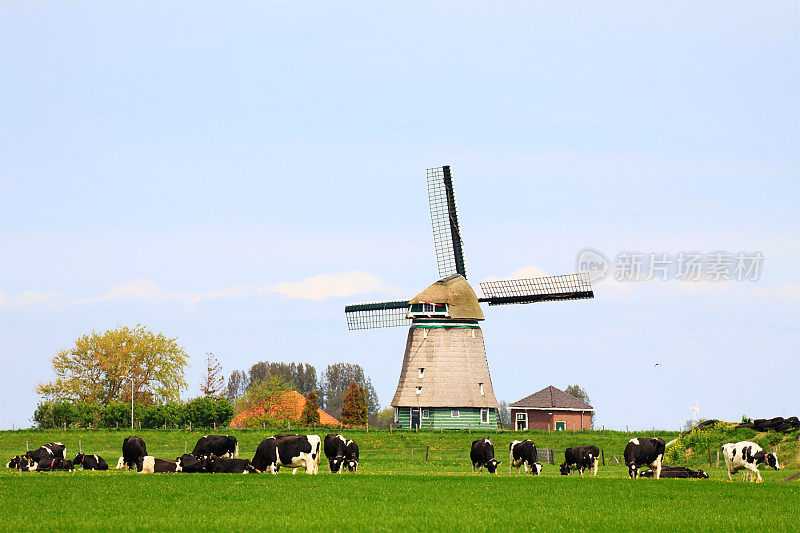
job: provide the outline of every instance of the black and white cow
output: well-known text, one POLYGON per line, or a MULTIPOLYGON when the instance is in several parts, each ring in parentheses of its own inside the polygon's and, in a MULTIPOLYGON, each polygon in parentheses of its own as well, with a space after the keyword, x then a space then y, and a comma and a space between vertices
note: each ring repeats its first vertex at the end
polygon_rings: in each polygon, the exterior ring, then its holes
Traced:
POLYGON ((359 450, 358 446, 354 441, 339 434, 329 434, 325 436, 323 444, 323 450, 328 461, 331 473, 341 473, 345 471, 345 468, 351 472, 357 471, 359 458, 359 450))
POLYGON ((591 445, 589 446, 570 447, 565 450, 565 462, 559 466, 562 475, 567 475, 571 473, 573 467, 578 471, 582 477, 584 469, 590 469, 595 477, 598 469, 600 451, 597 446, 591 445))
POLYGON ((516 467, 518 475, 521 467, 523 467, 525 474, 529 473, 533 475, 538 475, 541 471, 542 465, 536 461, 537 457, 537 450, 535 445, 530 439, 521 441, 515 440, 510 443, 509 450, 509 472, 513 473, 512 469, 516 467))
POLYGON ((108 465, 104 459, 97 455, 90 455, 79 453, 75 458, 73 462, 75 466, 80 465, 82 466, 84 470, 96 470, 103 471, 109 469, 108 465))
POLYGON ((261 471, 276 474, 280 466, 293 468, 295 474, 297 468, 304 467, 307 474, 317 474, 322 445, 319 435, 277 435, 263 440, 258 446, 252 463, 255 468, 261 471))
POLYGON ((181 472, 189 473, 207 472, 206 467, 207 459, 199 459, 191 454, 184 454, 176 459, 180 467, 181 472))
POLYGON ((6 465, 7 468, 20 468, 29 466, 33 463, 26 458, 21 457, 20 455, 15 455, 6 465))
POLYGON ((121 468, 142 470, 142 462, 144 457, 148 456, 145 442, 139 436, 129 436, 124 439, 122 447, 123 456, 119 460, 116 468, 121 469, 121 468))
POLYGON ((22 468, 22 470, 45 472, 50 471, 69 471, 74 470, 74 466, 71 461, 58 457, 51 457, 49 458, 45 458, 34 464, 26 468, 22 468))
POLYGON ((631 439, 627 444, 624 451, 624 460, 629 469, 629 475, 631 479, 635 479, 639 477, 638 468, 643 465, 650 465, 655 471, 654 479, 659 479, 661 474, 662 462, 666 446, 664 440, 660 438, 650 438, 642 437, 631 439))
MULTIPOLYGON (((709 478, 708 474, 702 470, 693 470, 686 467, 674 466, 662 466, 660 477, 663 478, 690 478, 705 479, 709 478)), ((640 477, 654 477, 655 473, 652 469, 649 469, 640 473, 640 477)))
POLYGON ((242 474, 255 473, 259 473, 259 470, 249 461, 245 459, 240 459, 222 458, 212 454, 206 461, 207 471, 213 473, 238 473, 242 474))
POLYGON ((141 469, 139 469, 139 473, 143 474, 150 473, 168 473, 181 472, 181 468, 177 461, 172 461, 160 459, 153 456, 143 456, 141 463, 141 469))
POLYGON ((493 443, 489 438, 479 439, 474 440, 471 447, 470 456, 473 468, 473 472, 477 471, 482 472, 484 465, 488 472, 493 474, 497 474, 497 466, 501 463, 495 459, 493 443))
POLYGON ((208 458, 213 454, 219 457, 232 458, 239 458, 239 447, 236 437, 227 435, 207 435, 199 438, 191 454, 198 458, 208 458))
POLYGON ((66 446, 59 442, 55 442, 43 445, 38 449, 26 452, 22 457, 27 459, 32 462, 37 463, 44 459, 60 458, 65 459, 66 457, 66 446))
POLYGON ((776 454, 771 452, 766 452, 758 445, 749 441, 742 441, 735 443, 726 443, 723 447, 723 453, 725 460, 729 480, 732 480, 732 475, 742 469, 746 469, 744 476, 745 481, 763 482, 758 469, 758 465, 764 464, 776 470, 781 469, 776 454))

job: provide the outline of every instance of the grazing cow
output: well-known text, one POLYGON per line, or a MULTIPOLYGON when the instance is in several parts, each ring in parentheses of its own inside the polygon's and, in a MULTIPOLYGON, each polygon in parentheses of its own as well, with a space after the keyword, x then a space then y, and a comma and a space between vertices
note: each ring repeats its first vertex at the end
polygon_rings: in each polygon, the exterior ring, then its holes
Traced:
POLYGON ((108 465, 104 459, 97 455, 88 455, 80 453, 73 460, 74 465, 81 465, 84 470, 100 470, 104 471, 109 469, 108 465))
POLYGON ((758 464, 764 464, 776 470, 781 469, 776 454, 771 452, 767 453, 758 445, 752 442, 746 441, 742 441, 737 443, 728 443, 723 446, 723 453, 725 460, 729 480, 732 480, 732 475, 743 468, 747 470, 744 475, 744 481, 750 481, 761 482, 763 481, 758 470, 758 464))
POLYGON ((597 446, 592 445, 590 446, 583 446, 567 448, 565 451, 565 462, 559 466, 562 475, 567 475, 571 473, 571 468, 573 467, 578 470, 582 477, 584 469, 590 469, 595 477, 598 469, 600 451, 597 446))
POLYGON ((50 458, 45 458, 31 466, 27 468, 23 468, 23 470, 46 472, 47 471, 70 471, 74 470, 74 466, 71 461, 58 457, 52 457, 50 458))
POLYGON ((118 463, 117 468, 131 469, 135 468, 139 471, 143 469, 142 462, 144 457, 148 456, 145 442, 139 436, 129 436, 124 439, 122 448, 123 454, 118 463))
POLYGON ((172 461, 160 459, 149 455, 143 457, 141 461, 141 468, 138 472, 144 474, 149 473, 160 473, 181 472, 181 468, 177 461, 172 461))
POLYGON ((325 436, 323 444, 323 450, 329 463, 329 468, 331 473, 341 473, 345 470, 342 467, 345 457, 345 448, 347 441, 345 437, 339 434, 329 434, 325 436))
POLYGON ((541 471, 542 465, 536 461, 537 457, 537 450, 535 444, 530 440, 513 440, 509 447, 509 471, 511 474, 514 467, 519 475, 520 467, 523 467, 525 474, 529 473, 533 475, 538 475, 541 471))
POLYGON ((359 448, 357 444, 352 440, 348 440, 345 450, 345 461, 344 463, 350 472, 356 472, 358 468, 359 456, 359 448))
POLYGON ((655 469, 655 479, 659 479, 661 474, 662 462, 665 450, 665 443, 663 439, 659 438, 643 438, 633 438, 627 444, 624 451, 624 460, 629 469, 629 475, 631 479, 635 479, 639 477, 638 470, 641 465, 649 465, 655 469))
POLYGON ((252 462, 256 469, 276 474, 281 466, 293 468, 295 474, 297 468, 304 467, 307 474, 317 474, 321 448, 321 439, 316 435, 277 435, 266 439, 259 444, 252 462))
POLYGON ((219 457, 230 458, 239 458, 239 449, 236 437, 225 435, 207 435, 199 438, 191 454, 198 458, 208 458, 213 454, 219 457))
POLYGON ((181 473, 191 473, 206 472, 206 459, 199 459, 191 454, 185 454, 175 459, 179 464, 181 473))
POLYGON ((44 459, 55 458, 59 458, 66 459, 66 446, 59 442, 53 442, 42 446, 36 450, 29 451, 24 454, 22 458, 27 458, 31 462, 37 463, 44 459))
POLYGON ((492 474, 497 474, 497 466, 501 463, 495 459, 493 443, 489 438, 474 440, 471 447, 470 456, 473 468, 473 472, 477 471, 482 472, 484 465, 488 472, 492 474))
MULTIPOLYGON (((674 466, 662 466, 660 477, 663 478, 692 478, 705 479, 709 478, 708 474, 702 470, 692 470, 686 467, 674 466)), ((652 469, 649 469, 640 473, 640 477, 654 477, 655 473, 652 469)))
POLYGON ((207 461, 207 471, 213 473, 238 473, 242 474, 255 473, 259 473, 259 470, 255 468, 251 462, 245 459, 241 459, 221 458, 212 454, 207 461))

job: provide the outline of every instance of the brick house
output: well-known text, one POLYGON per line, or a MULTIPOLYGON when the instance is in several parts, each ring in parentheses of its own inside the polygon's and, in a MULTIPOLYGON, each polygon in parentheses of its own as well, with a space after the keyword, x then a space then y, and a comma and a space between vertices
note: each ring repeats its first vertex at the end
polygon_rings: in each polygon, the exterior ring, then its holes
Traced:
POLYGON ((537 392, 510 405, 510 412, 515 430, 519 431, 532 429, 547 430, 573 430, 591 429, 594 410, 591 405, 552 386, 549 386, 537 392))

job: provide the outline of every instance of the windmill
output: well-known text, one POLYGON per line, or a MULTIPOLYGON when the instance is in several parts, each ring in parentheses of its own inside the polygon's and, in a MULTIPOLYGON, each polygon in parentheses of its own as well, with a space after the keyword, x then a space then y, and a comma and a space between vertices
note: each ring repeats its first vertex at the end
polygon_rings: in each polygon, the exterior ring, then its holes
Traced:
POLYGON ((594 298, 588 274, 582 273, 534 278, 484 282, 479 283, 483 296, 479 298, 467 281, 463 249, 450 166, 427 169, 427 183, 437 265, 440 279, 410 300, 390 301, 349 305, 345 309, 348 328, 354 330, 396 326, 410 326, 398 385, 391 404, 395 409, 395 422, 401 427, 469 428, 495 427, 498 404, 493 391, 481 329, 477 323, 485 318, 479 303, 486 303, 490 306, 594 298))

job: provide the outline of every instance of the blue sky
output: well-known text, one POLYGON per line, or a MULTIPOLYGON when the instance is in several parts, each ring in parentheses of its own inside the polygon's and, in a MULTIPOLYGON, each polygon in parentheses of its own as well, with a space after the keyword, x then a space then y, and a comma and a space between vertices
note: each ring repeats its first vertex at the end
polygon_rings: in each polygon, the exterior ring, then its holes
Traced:
POLYGON ((227 374, 260 360, 309 361, 321 369, 333 361, 356 361, 371 375, 382 404, 389 405, 399 374, 406 332, 403 328, 348 333, 342 310, 347 303, 411 297, 436 279, 424 169, 449 163, 453 170, 471 282, 541 271, 553 274, 572 272, 580 249, 593 247, 613 259, 619 252, 759 251, 764 257, 760 279, 746 282, 600 282, 594 300, 484 309, 487 356, 497 397, 513 402, 548 385, 586 387, 605 427, 678 428, 698 401, 701 417, 725 418, 787 416, 800 414, 800 282, 796 276, 800 253, 800 44, 798 4, 789 2, 428 3, 221 3, 4 3, 0 9, 0 363, 0 428, 28 425, 36 400, 34 386, 52 377, 48 359, 86 332, 140 323, 178 339, 191 355, 186 397, 197 395, 205 351, 217 353, 227 374))

